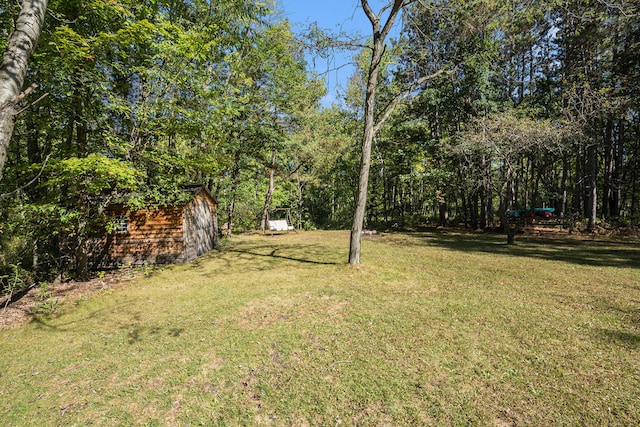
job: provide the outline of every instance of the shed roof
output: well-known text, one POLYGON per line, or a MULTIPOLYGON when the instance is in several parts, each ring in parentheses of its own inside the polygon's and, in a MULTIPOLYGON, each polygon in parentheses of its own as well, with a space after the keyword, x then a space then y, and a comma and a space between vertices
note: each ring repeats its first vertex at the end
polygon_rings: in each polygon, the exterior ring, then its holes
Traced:
POLYGON ((199 193, 203 193, 206 197, 210 198, 213 203, 217 205, 217 201, 210 192, 204 185, 188 185, 190 186, 185 186, 181 188, 182 190, 186 192, 190 192, 192 196, 193 197, 197 196, 199 193))

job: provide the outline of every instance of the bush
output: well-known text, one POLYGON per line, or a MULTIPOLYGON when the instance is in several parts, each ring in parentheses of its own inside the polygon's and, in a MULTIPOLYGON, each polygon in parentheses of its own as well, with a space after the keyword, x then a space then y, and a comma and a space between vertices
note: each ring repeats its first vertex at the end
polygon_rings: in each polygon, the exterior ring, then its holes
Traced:
POLYGON ((0 278, 2 285, 1 295, 12 295, 27 289, 33 285, 33 277, 28 271, 15 264, 10 266, 11 270, 8 274, 3 274, 4 272, 0 273, 0 278))

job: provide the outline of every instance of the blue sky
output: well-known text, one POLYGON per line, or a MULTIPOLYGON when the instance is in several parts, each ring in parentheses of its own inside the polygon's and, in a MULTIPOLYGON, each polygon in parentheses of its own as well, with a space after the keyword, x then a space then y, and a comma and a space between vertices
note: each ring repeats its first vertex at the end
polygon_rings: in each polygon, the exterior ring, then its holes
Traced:
MULTIPOLYGON (((278 7, 289 20, 292 25, 294 32, 298 32, 306 25, 317 22, 320 28, 336 32, 358 32, 365 37, 371 34, 371 26, 360 5, 360 0, 277 0, 278 7)), ((325 73, 328 90, 327 96, 323 99, 322 104, 326 106, 338 100, 339 93, 344 92, 347 83, 354 71, 354 67, 350 65, 351 59, 356 52, 336 52, 334 57, 328 63, 321 58, 307 58, 310 65, 319 73, 325 73)), ((376 13, 389 0, 371 0, 370 4, 376 13)))

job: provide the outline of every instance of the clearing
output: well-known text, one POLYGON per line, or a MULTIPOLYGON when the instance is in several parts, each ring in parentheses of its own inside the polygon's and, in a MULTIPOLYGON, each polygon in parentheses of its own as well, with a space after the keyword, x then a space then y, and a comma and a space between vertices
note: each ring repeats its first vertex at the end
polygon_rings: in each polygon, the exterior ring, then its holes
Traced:
POLYGON ((508 246, 503 235, 444 232, 397 233, 364 238, 362 266, 346 266, 349 233, 320 231, 271 236, 242 235, 189 265, 164 267, 118 283, 96 283, 92 293, 64 300, 55 317, 33 316, 29 323, 0 329, 0 412, 5 425, 445 425, 515 426, 520 425, 640 425, 640 353, 640 246, 634 242, 587 241, 576 238, 542 239, 524 235, 508 246))

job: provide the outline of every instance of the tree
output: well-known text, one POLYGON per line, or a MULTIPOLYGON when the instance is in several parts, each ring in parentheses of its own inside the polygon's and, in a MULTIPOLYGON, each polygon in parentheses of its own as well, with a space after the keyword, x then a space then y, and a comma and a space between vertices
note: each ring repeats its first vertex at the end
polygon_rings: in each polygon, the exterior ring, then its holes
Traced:
POLYGON ((357 165, 354 161, 354 137, 360 128, 361 122, 350 117, 348 112, 335 105, 331 107, 314 112, 313 117, 306 121, 305 126, 293 137, 308 141, 299 145, 307 151, 309 160, 298 176, 300 187, 306 189, 303 206, 311 226, 315 227, 338 228, 343 229, 348 227, 351 223, 353 211, 352 182, 356 180, 357 165))
MULTIPOLYGON (((47 12, 56 18, 47 21, 40 37, 38 50, 30 61, 28 78, 50 95, 17 117, 0 189, 0 246, 1 253, 19 238, 21 251, 0 261, 0 277, 13 264, 34 272, 37 278, 45 280, 76 263, 78 276, 86 274, 87 237, 102 205, 118 196, 118 201, 135 208, 179 202, 180 186, 195 183, 211 186, 231 162, 232 149, 242 141, 225 138, 229 122, 239 116, 249 78, 244 74, 230 80, 229 75, 240 61, 238 52, 256 50, 254 33, 262 32, 266 27, 268 8, 263 2, 239 0, 160 0, 156 1, 49 0, 47 12), (102 186, 101 179, 117 178, 107 186, 102 186), (119 179, 121 172, 131 178, 119 179)), ((0 5, 2 32, 13 23, 4 12, 18 11, 11 0, 0 5)))
POLYGON ((372 26, 373 37, 371 47, 371 57, 366 82, 364 105, 364 129, 362 141, 358 184, 350 240, 349 263, 353 265, 360 263, 361 239, 366 208, 369 176, 371 161, 371 147, 376 133, 390 114, 384 114, 376 124, 376 93, 380 68, 385 50, 385 41, 396 19, 402 8, 413 2, 405 0, 396 0, 384 6, 377 15, 366 0, 361 0, 362 7, 372 26), (390 11, 383 24, 381 18, 388 9, 390 11))
MULTIPOLYGON (((506 210, 531 206, 536 206, 548 200, 536 200, 540 198, 539 186, 530 194, 531 200, 520 200, 515 192, 517 179, 524 180, 518 176, 518 165, 526 158, 540 158, 559 159, 570 152, 572 142, 576 140, 578 132, 568 123, 561 123, 549 120, 533 119, 516 110, 511 110, 504 113, 476 119, 468 123, 468 129, 458 133, 457 137, 447 149, 452 155, 462 158, 471 170, 471 181, 467 184, 471 187, 485 186, 499 194, 503 226, 505 226, 506 210), (488 177, 483 166, 473 159, 484 159, 492 165, 488 177)), ((535 168, 536 183, 551 175, 555 161, 535 168)), ((562 212, 562 200, 549 200, 559 207, 558 212, 562 212)))
POLYGON ((45 16, 48 0, 23 0, 21 11, 16 21, 15 28, 9 38, 0 69, 0 182, 3 177, 3 170, 6 162, 9 145, 13 132, 15 116, 17 112, 18 103, 26 97, 33 87, 21 93, 22 88, 27 72, 29 60, 34 50, 44 23, 45 16))
MULTIPOLYGON (((267 226, 268 213, 271 208, 273 193, 275 189, 275 178, 276 172, 287 174, 286 167, 278 163, 278 154, 285 154, 291 142, 290 135, 294 129, 304 118, 304 112, 316 106, 324 91, 324 87, 308 77, 305 69, 306 65, 288 23, 279 23, 267 29, 257 49, 261 57, 260 64, 261 72, 256 81, 256 93, 260 100, 256 99, 254 107, 259 106, 265 115, 263 127, 271 128, 264 145, 269 149, 264 159, 269 173, 269 180, 261 217, 260 227, 263 232, 267 226)), ((300 167, 300 161, 292 161, 289 157, 288 162, 294 171, 300 167)))

